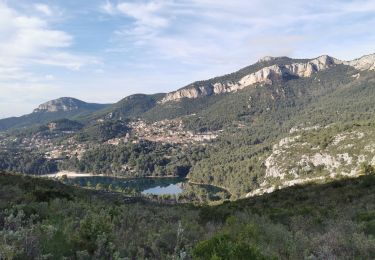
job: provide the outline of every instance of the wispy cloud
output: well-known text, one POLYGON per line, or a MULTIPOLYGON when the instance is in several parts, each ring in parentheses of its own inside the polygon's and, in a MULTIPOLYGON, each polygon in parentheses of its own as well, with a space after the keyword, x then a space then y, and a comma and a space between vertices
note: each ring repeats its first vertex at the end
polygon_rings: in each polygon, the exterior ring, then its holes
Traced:
MULTIPOLYGON (((240 0, 226 1, 202 0, 179 1, 175 0, 152 1, 121 2, 113 6, 122 14, 134 19, 133 24, 126 23, 125 28, 117 30, 118 42, 121 46, 121 36, 124 43, 123 47, 127 49, 144 47, 144 51, 157 57, 179 60, 184 63, 193 63, 198 60, 214 67, 216 63, 239 62, 243 64, 248 63, 263 55, 300 55, 301 46, 305 46, 307 55, 314 55, 315 48, 310 48, 312 39, 317 44, 323 43, 316 38, 323 34, 321 40, 341 30, 342 36, 353 33, 350 28, 342 28, 340 25, 344 19, 349 19, 353 24, 357 24, 362 15, 373 15, 375 11, 374 2, 369 0, 355 1, 332 1, 328 3, 321 0, 310 3, 292 0, 282 1, 259 0, 249 1, 240 0)), ((375 24, 370 19, 361 22, 362 28, 369 28, 375 24)))
POLYGON ((101 4, 100 8, 103 12, 108 14, 113 15, 116 13, 116 9, 115 5, 108 0, 105 3, 101 4))
MULTIPOLYGON (((65 67, 71 69, 76 69, 91 61, 84 56, 71 54, 64 50, 73 44, 73 37, 69 34, 63 31, 50 29, 47 21, 35 16, 29 16, 21 14, 10 8, 5 4, 0 1, 0 55, 2 58, 0 61, 0 67, 12 66, 23 67, 31 64, 35 62, 40 63, 48 63, 53 65, 65 67)), ((49 8, 43 11, 50 12, 49 8)), ((39 7, 47 7, 43 5, 39 7)))
POLYGON ((121 3, 117 5, 117 9, 122 13, 135 19, 136 26, 142 26, 154 28, 163 28, 167 26, 169 22, 167 18, 158 13, 165 7, 165 3, 160 1, 152 1, 145 3, 121 3))
POLYGON ((95 58, 90 56, 86 56, 80 55, 79 56, 65 52, 51 52, 46 55, 42 55, 41 54, 40 59, 36 59, 32 61, 39 64, 58 66, 68 68, 71 70, 77 70, 81 69, 81 67, 89 63, 92 64, 97 64, 100 62, 95 58))
POLYGON ((22 98, 24 103, 32 97, 36 100, 40 100, 41 95, 51 95, 52 92, 57 93, 53 82, 55 78, 49 71, 51 67, 58 67, 70 70, 77 70, 86 65, 92 64, 98 61, 89 55, 76 54, 69 50, 74 43, 74 39, 72 35, 62 30, 52 29, 49 22, 48 17, 60 14, 56 8, 52 8, 47 5, 38 3, 30 5, 30 11, 24 13, 11 7, 5 1, 0 1, 0 96, 7 99, 7 102, 15 102, 22 98), (16 93, 28 93, 25 95, 21 95, 16 93))
POLYGON ((47 16, 51 16, 55 13, 53 11, 49 6, 45 4, 38 3, 34 5, 35 9, 43 14, 47 16))
POLYGON ((101 9, 106 13, 112 16, 116 15, 129 18, 130 23, 124 24, 114 32, 118 35, 134 36, 138 37, 139 42, 146 39, 164 29, 168 27, 172 18, 173 17, 168 17, 168 13, 164 13, 164 11, 168 10, 167 6, 169 2, 161 0, 152 1, 120 2, 116 4, 108 1, 101 5, 101 9))

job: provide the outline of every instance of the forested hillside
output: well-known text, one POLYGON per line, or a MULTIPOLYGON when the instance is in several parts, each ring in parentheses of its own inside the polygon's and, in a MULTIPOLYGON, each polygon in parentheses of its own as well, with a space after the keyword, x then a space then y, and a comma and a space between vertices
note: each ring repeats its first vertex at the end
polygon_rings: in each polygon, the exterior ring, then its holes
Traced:
POLYGON ((85 190, 65 185, 55 181, 0 173, 0 258, 7 259, 169 259, 260 259, 373 259, 375 255, 375 190, 374 168, 365 175, 356 179, 345 179, 326 184, 313 184, 289 188, 267 195, 227 203, 217 206, 167 205, 127 197, 120 194, 100 191, 85 190))

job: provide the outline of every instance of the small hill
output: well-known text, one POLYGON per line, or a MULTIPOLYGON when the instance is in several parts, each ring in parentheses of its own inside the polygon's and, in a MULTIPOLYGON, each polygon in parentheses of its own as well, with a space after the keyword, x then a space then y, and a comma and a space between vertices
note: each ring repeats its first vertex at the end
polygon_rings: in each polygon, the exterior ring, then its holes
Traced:
POLYGON ((135 94, 126 97, 114 104, 109 106, 105 109, 91 115, 86 118, 91 119, 116 119, 120 120, 131 119, 137 118, 141 116, 146 112, 156 106, 158 101, 160 101, 165 94, 155 94, 151 95, 143 94, 135 94))

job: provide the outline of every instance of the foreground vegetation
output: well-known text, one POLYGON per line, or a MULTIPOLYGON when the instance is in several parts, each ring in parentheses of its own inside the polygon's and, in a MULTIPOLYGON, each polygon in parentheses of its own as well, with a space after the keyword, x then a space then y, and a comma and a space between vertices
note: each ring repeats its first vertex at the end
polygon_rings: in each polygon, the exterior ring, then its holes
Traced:
POLYGON ((176 259, 350 259, 373 259, 375 255, 375 176, 372 168, 367 167, 367 175, 354 179, 346 179, 320 185, 314 184, 292 187, 259 197, 230 202, 217 206, 166 205, 143 200, 138 200, 116 193, 81 189, 65 185, 59 182, 18 175, 0 173, 0 259, 176 259))

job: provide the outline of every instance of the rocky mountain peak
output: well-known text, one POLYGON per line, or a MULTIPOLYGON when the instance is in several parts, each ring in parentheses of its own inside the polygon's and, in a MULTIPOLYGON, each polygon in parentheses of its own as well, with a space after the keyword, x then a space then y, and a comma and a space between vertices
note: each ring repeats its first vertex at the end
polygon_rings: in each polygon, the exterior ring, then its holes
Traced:
POLYGON ((335 58, 328 55, 322 55, 316 58, 311 60, 312 63, 318 64, 322 64, 326 66, 327 65, 332 65, 337 64, 337 63, 339 60, 335 58))
POLYGON ((46 102, 38 106, 33 112, 33 113, 46 112, 66 112, 71 111, 78 110, 83 107, 86 103, 80 100, 74 98, 68 97, 63 97, 58 99, 57 99, 46 102))

